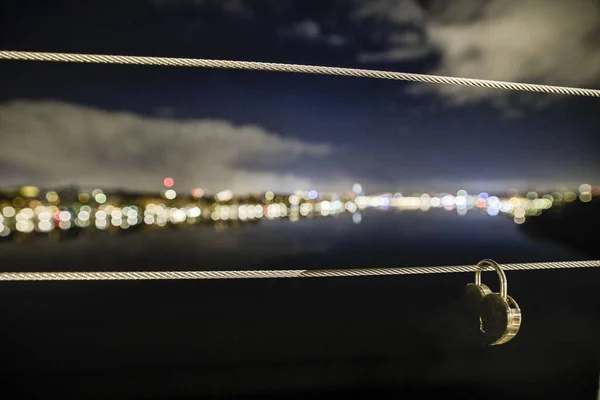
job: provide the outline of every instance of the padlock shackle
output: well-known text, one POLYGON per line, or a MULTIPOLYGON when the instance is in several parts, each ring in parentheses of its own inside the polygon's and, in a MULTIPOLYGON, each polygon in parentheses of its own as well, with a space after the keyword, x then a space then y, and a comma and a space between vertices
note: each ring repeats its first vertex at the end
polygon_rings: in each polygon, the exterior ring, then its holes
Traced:
POLYGON ((482 271, 491 266, 497 273, 499 278, 500 284, 500 291, 499 293, 502 298, 506 300, 508 291, 507 288, 507 281, 506 276, 503 270, 498 263, 490 259, 484 259, 478 263, 475 276, 475 285, 481 285, 482 283, 481 275, 482 271))

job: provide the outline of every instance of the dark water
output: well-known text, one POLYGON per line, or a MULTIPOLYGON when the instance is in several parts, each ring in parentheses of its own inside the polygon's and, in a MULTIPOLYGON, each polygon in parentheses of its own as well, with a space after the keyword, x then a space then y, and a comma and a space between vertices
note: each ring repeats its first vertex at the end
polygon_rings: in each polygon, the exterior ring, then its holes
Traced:
MULTIPOLYGON (((353 398, 421 398, 425 397, 507 399, 558 398, 595 399, 598 393, 600 326, 599 269, 508 272, 509 292, 518 302, 524 315, 520 334, 505 346, 481 347, 470 319, 464 314, 463 289, 473 276, 462 274, 319 279, 113 282, 16 282, 0 284, 0 343, 4 344, 0 368, 5 398, 126 399, 266 398, 310 398, 318 396, 353 398)), ((382 267, 474 263, 485 257, 501 262, 548 261, 588 258, 557 244, 529 238, 509 219, 472 213, 464 217, 442 212, 385 214, 374 210, 364 214, 359 226, 349 216, 299 221, 271 221, 218 232, 209 226, 121 235, 84 235, 60 242, 0 243, 2 270, 63 270, 317 268, 382 267)))
POLYGON ((357 225, 348 214, 328 218, 304 219, 294 223, 284 220, 274 220, 232 227, 218 232, 211 225, 185 226, 181 229, 167 229, 150 232, 139 231, 116 234, 105 232, 83 233, 76 237, 58 242, 41 239, 24 243, 1 243, 2 270, 25 271, 72 270, 107 270, 274 269, 297 269, 390 267, 426 265, 471 264, 487 257, 502 262, 554 261, 585 259, 584 255, 560 245, 527 236, 509 219, 501 216, 491 217, 474 211, 463 217, 446 211, 421 212, 385 212, 372 210, 362 214, 361 222, 357 225))

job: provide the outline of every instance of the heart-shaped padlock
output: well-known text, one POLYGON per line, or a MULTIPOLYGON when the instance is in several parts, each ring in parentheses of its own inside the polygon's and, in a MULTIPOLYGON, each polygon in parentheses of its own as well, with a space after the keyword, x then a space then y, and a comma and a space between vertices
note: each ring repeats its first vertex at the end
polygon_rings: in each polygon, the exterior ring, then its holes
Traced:
POLYGON ((498 263, 492 260, 487 259, 479 262, 476 271, 475 282, 471 283, 466 286, 466 298, 469 311, 474 318, 479 318, 479 329, 485 343, 492 345, 496 345, 506 343, 516 336, 520 328, 521 322, 521 311, 515 300, 507 294, 507 280, 504 272, 498 263), (481 282, 481 272, 489 267, 495 268, 500 280, 500 289, 499 293, 493 293, 488 286, 481 282))

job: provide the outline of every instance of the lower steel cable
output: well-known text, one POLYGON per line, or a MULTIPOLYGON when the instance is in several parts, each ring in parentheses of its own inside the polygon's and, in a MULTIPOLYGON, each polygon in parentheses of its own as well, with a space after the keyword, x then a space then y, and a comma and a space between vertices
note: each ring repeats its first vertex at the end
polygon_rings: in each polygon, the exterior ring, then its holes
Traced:
MULTIPOLYGON (((215 279, 264 279, 287 278, 318 278, 341 277, 376 276, 455 273, 475 272, 476 264, 471 265, 407 267, 401 268, 358 269, 287 270, 268 270, 206 271, 134 271, 82 272, 6 272, 0 273, 0 281, 59 281, 108 280, 192 280, 215 279)), ((502 264, 503 270, 535 270, 581 268, 600 268, 600 260, 591 260, 589 261, 570 261, 527 263, 502 264)))

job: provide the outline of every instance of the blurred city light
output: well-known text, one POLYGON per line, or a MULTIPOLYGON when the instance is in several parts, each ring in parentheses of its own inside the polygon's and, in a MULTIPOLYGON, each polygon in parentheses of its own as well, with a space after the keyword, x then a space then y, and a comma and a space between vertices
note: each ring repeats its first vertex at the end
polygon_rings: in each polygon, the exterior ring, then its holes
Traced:
POLYGON ((584 191, 580 193, 579 197, 580 201, 586 203, 591 201, 592 199, 592 194, 589 192, 591 191, 584 191))
POLYGON ((174 184, 174 180, 172 178, 168 177, 163 180, 164 187, 171 188, 174 184))
POLYGON ((592 189, 591 185, 587 184, 581 184, 579 187, 579 192, 582 193, 588 193, 592 191, 592 189))
POLYGON ((160 195, 127 195, 120 192, 114 193, 97 188, 89 193, 77 190, 41 190, 36 187, 23 186, 15 190, 12 198, 0 199, 0 238, 37 232, 50 234, 72 229, 94 229, 111 231, 130 229, 154 229, 172 225, 218 223, 215 227, 221 227, 225 224, 246 223, 259 220, 265 217, 270 220, 285 218, 293 222, 303 218, 314 218, 327 217, 347 213, 355 224, 361 223, 365 210, 401 210, 436 213, 454 211, 461 217, 474 210, 492 217, 507 216, 517 224, 525 223, 527 217, 535 217, 550 209, 563 207, 567 203, 575 202, 588 203, 594 200, 595 188, 588 184, 578 186, 578 193, 572 190, 546 192, 530 191, 524 194, 512 191, 504 195, 486 193, 470 194, 464 189, 456 191, 456 196, 448 193, 415 193, 410 196, 403 196, 399 193, 365 194, 360 184, 354 184, 351 191, 340 194, 296 191, 292 194, 279 194, 269 190, 261 198, 258 194, 242 196, 235 195, 231 190, 223 190, 212 196, 205 196, 204 189, 196 188, 190 190, 188 195, 178 195, 174 189, 166 189, 161 196, 169 201, 165 205, 160 195))
POLYGON ((201 198, 204 194, 204 190, 201 188, 195 188, 191 190, 191 195, 195 198, 201 198))
POLYGON ((166 190, 164 195, 166 199, 171 200, 175 199, 177 195, 176 191, 172 189, 168 189, 170 190, 166 190))
POLYGON ((51 192, 46 193, 46 198, 49 203, 56 203, 59 201, 59 197, 57 193, 53 191, 49 191, 51 192))
POLYGON ((232 191, 230 190, 226 190, 219 192, 217 195, 217 199, 222 202, 228 201, 232 199, 233 195, 232 191))
POLYGON ((564 201, 568 202, 572 202, 576 200, 577 198, 577 197, 576 193, 572 191, 567 191, 569 192, 565 192, 563 197, 564 201))
POLYGON ((20 192, 23 197, 27 197, 34 198, 38 196, 40 191, 38 187, 32 186, 23 186, 20 191, 20 192))
POLYGON ((538 198, 538 194, 536 192, 532 191, 531 191, 526 194, 526 198, 530 200, 534 200, 538 198))

